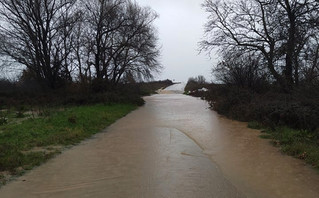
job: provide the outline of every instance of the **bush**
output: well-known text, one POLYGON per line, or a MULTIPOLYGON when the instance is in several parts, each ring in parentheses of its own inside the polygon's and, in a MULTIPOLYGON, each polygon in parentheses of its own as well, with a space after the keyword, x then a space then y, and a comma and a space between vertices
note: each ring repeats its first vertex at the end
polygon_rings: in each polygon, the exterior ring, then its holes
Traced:
POLYGON ((254 96, 254 94, 250 91, 249 90, 236 87, 229 86, 223 85, 211 85, 208 93, 207 100, 209 100, 212 107, 215 110, 219 113, 235 119, 238 119, 243 121, 247 120, 250 116, 251 113, 248 108, 254 96))
POLYGON ((243 89, 241 88, 223 85, 211 85, 208 99, 213 109, 219 113, 242 121, 250 121, 254 120, 260 122, 265 125, 273 128, 276 126, 288 126, 297 129, 305 129, 311 131, 315 131, 319 126, 319 102, 317 98, 319 98, 316 94, 308 95, 307 93, 301 94, 299 90, 293 92, 288 94, 277 92, 272 90, 265 93, 255 93, 248 89, 243 89), (303 96, 307 95, 307 97, 303 96))
MULTIPOLYGON (((148 82, 134 83, 120 84, 114 87, 110 87, 110 85, 105 82, 95 80, 90 85, 78 83, 71 83, 59 89, 53 90, 43 88, 39 85, 34 83, 34 81, 26 81, 12 82, 4 80, 0 80, 0 104, 6 108, 17 108, 17 117, 23 117, 24 109, 20 109, 16 107, 33 106, 49 106, 72 105, 81 105, 99 103, 109 104, 110 103, 128 103, 135 104, 140 106, 144 104, 144 100, 140 97, 152 94, 157 90, 173 84, 171 80, 148 82)), ((3 123, 6 121, 2 119, 3 123)))

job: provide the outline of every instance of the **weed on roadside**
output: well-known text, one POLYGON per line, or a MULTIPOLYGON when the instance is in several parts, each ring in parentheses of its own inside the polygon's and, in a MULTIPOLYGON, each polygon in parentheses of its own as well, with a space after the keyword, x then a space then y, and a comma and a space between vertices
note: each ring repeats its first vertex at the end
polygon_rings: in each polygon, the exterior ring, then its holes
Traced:
MULTIPOLYGON (((265 128, 263 130, 264 133, 258 136, 265 139, 271 139, 272 144, 275 146, 280 147, 281 151, 287 154, 295 157, 299 159, 304 160, 310 165, 318 170, 319 170, 319 142, 315 136, 315 134, 306 130, 302 130, 292 129, 288 127, 280 126, 282 127, 276 127, 275 129, 265 128)), ((256 122, 248 123, 248 128, 262 129, 262 125, 261 125, 256 122)))

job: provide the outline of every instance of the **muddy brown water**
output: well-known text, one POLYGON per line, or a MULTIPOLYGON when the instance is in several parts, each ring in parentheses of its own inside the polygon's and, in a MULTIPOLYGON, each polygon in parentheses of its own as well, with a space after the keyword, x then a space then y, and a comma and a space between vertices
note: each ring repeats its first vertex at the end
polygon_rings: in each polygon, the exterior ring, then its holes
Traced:
POLYGON ((207 103, 201 100, 166 90, 164 93, 145 98, 146 105, 131 113, 91 139, 84 142, 64 152, 60 155, 12 182, 0 189, 0 197, 107 197, 137 197, 198 198, 215 197, 219 198, 246 197, 266 198, 283 197, 319 197, 319 174, 299 160, 282 154, 279 149, 271 146, 267 140, 259 138, 260 132, 246 127, 246 123, 232 121, 218 115, 209 109, 207 103))

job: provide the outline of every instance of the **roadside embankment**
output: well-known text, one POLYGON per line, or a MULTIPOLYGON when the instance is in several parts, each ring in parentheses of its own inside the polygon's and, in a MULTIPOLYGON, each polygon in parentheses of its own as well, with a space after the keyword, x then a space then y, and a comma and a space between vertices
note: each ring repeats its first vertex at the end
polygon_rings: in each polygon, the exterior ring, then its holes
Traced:
POLYGON ((74 106, 59 108, 58 107, 41 109, 34 110, 22 113, 7 110, 3 110, 2 114, 6 113, 5 122, 0 127, 0 181, 3 186, 12 176, 20 175, 36 166, 37 166, 51 158, 62 151, 65 147, 74 145, 100 131, 138 107, 132 104, 121 104, 99 104, 79 106, 74 106), (16 117, 20 113, 20 118, 16 117))

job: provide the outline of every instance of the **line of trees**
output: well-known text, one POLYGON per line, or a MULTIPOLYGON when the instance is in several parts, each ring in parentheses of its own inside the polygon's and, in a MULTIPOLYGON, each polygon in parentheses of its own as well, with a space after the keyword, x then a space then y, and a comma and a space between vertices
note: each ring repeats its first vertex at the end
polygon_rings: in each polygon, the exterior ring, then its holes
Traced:
POLYGON ((203 6, 210 15, 207 23, 205 26, 206 34, 205 38, 201 43, 201 49, 209 51, 217 47, 222 56, 223 60, 219 62, 214 71, 222 82, 251 86, 257 81, 262 81, 267 80, 268 82, 278 84, 284 91, 288 92, 294 88, 306 83, 318 83, 319 77, 319 0, 230 0, 206 0, 203 6))
POLYGON ((67 83, 76 81, 87 84, 94 84, 98 87, 98 91, 116 86, 118 83, 132 80, 152 78, 153 74, 160 71, 161 67, 157 59, 160 52, 157 46, 157 33, 152 24, 158 15, 148 7, 141 7, 135 2, 128 0, 14 0, 1 0, 0 5, 0 36, 3 40, 0 45, 1 54, 8 56, 27 67, 22 74, 23 78, 34 79, 53 89, 59 88, 67 83))

